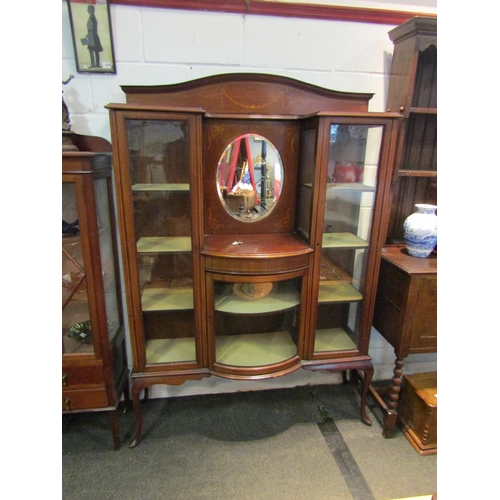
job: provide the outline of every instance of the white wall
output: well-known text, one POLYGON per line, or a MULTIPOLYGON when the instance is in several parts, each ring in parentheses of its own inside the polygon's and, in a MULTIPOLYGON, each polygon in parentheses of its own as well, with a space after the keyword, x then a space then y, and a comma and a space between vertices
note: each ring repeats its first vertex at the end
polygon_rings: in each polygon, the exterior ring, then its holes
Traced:
MULTIPOLYGON (((283 75, 335 90, 375 93, 370 105, 370 111, 384 111, 393 46, 387 34, 393 25, 217 13, 110 5, 117 69, 117 75, 77 74, 76 69, 67 6, 64 0, 62 6, 62 80, 72 73, 76 77, 63 88, 65 101, 70 110, 72 129, 77 133, 95 135, 111 139, 107 110, 103 107, 110 102, 126 102, 119 85, 142 84, 170 84, 215 74, 233 72, 261 72, 283 75)), ((340 375, 300 370, 288 376, 256 382, 227 380, 214 377, 197 382, 187 382, 179 387, 154 386, 151 397, 214 392, 228 392, 309 384, 340 382, 340 375)), ((335 2, 323 0, 317 2, 378 8, 386 6, 399 10, 437 13, 436 0, 375 0, 335 2)), ((377 331, 373 330, 370 351, 375 367, 374 379, 389 379, 392 375, 394 357, 392 349, 377 331)), ((409 356, 404 373, 436 369, 437 354, 409 356)))

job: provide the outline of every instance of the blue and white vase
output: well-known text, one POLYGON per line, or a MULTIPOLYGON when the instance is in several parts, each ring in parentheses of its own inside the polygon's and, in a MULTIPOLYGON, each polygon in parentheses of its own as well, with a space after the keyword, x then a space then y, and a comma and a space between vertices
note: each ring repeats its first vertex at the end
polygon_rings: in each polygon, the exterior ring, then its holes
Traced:
POLYGON ((403 225, 404 231, 404 237, 407 250, 412 257, 425 258, 429 256, 435 247, 437 242, 437 217, 435 213, 438 206, 426 204, 416 204, 417 211, 409 216, 405 221, 403 225))

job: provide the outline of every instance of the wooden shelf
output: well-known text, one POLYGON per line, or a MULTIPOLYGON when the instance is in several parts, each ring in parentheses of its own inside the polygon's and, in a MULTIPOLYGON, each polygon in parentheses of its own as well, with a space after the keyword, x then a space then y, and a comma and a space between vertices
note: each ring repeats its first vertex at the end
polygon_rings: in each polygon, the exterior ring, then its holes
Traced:
POLYGON ((437 108, 431 108, 415 107, 411 107, 410 109, 410 113, 419 114, 432 114, 437 115, 437 108))
POLYGON ((137 253, 168 253, 191 252, 191 237, 178 236, 180 237, 140 237, 137 243, 137 253))
POLYGON ((401 169, 397 172, 397 176, 402 177, 437 177, 437 171, 429 170, 417 170, 405 169, 401 169))
POLYGON ((152 191, 155 192, 159 191, 168 192, 189 192, 190 188, 189 184, 185 183, 180 183, 170 184, 162 183, 164 184, 157 183, 159 184, 138 184, 132 185, 132 192, 148 192, 152 191))
POLYGON ((368 242, 350 233, 325 233, 323 235, 322 248, 347 248, 345 249, 354 248, 352 249, 360 248, 364 248, 368 247, 368 242))
POLYGON ((154 339, 146 341, 146 358, 147 364, 172 363, 186 361, 196 361, 196 354, 195 337, 189 337, 187 338, 159 339, 154 339))
POLYGON ((356 350, 357 348, 356 344, 351 339, 345 331, 345 330, 339 327, 339 328, 324 329, 318 330, 316 332, 314 348, 314 352, 338 351, 343 350, 356 350))
POLYGON ((142 309, 145 312, 160 311, 192 310, 194 306, 193 292, 192 288, 145 288, 142 295, 142 309))
POLYGON ((228 287, 225 293, 215 299, 215 310, 226 313, 235 314, 261 314, 284 311, 300 305, 300 293, 289 283, 283 282, 281 283, 275 283, 273 289, 269 294, 262 298, 254 300, 243 298, 235 294, 232 287, 228 287))
POLYGON ((318 303, 345 302, 362 301, 363 295, 350 284, 342 283, 337 283, 334 281, 319 281, 319 290, 318 303))
POLYGON ((297 348, 288 331, 283 331, 279 332, 274 332, 253 334, 216 336, 216 362, 227 365, 251 367, 256 366, 265 366, 281 362, 294 356, 297 354, 297 348))

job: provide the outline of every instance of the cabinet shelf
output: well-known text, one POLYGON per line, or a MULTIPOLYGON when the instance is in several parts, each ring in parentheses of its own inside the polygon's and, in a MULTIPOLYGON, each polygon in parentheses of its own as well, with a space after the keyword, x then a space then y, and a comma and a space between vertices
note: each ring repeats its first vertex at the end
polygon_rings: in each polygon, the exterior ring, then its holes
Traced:
POLYGON ((318 303, 345 302, 362 301, 363 295, 350 284, 342 283, 339 284, 331 281, 321 282, 320 280, 319 287, 318 303))
POLYGON ((351 339, 343 328, 337 327, 339 328, 321 329, 316 331, 314 350, 316 352, 337 351, 354 350, 358 349, 356 345, 351 339))
POLYGON ((406 169, 402 169, 397 172, 397 176, 402 177, 437 177, 437 171, 433 170, 418 170, 406 169))
POLYGON ((300 305, 300 293, 289 283, 282 283, 280 284, 275 284, 273 289, 269 294, 262 298, 255 300, 246 299, 236 295, 231 287, 229 288, 215 300, 215 310, 218 311, 231 314, 263 314, 284 311, 300 305))
POLYGON ((288 331, 273 332, 252 334, 216 336, 216 362, 227 365, 251 367, 270 365, 289 359, 297 354, 297 348, 288 331))
POLYGON ((185 183, 172 183, 168 184, 164 183, 163 184, 159 184, 154 183, 148 184, 142 183, 144 184, 136 184, 132 185, 132 192, 156 192, 160 191, 165 192, 189 192, 190 188, 189 184, 185 183))
POLYGON ((190 310, 194 309, 194 305, 193 292, 192 288, 183 288, 179 289, 165 288, 145 288, 142 295, 142 310, 146 312, 162 311, 190 310))
POLYGON ((419 114, 432 114, 437 115, 437 108, 433 108, 415 107, 411 107, 410 109, 410 113, 419 114))
POLYGON ((160 339, 154 339, 146 341, 146 358, 149 364, 168 363, 172 363, 186 361, 192 361, 196 360, 196 353, 195 338, 188 337, 186 338, 160 339))
POLYGON ((336 191, 336 190, 345 191, 352 191, 371 192, 375 191, 375 187, 360 183, 328 183, 326 186, 327 192, 331 190, 336 191))
POLYGON ((348 249, 365 248, 369 246, 367 242, 351 233, 344 232, 346 233, 327 233, 323 234, 322 245, 322 249, 331 248, 337 248, 348 249))
POLYGON ((180 237, 140 237, 137 243, 137 252, 142 254, 149 253, 170 253, 191 252, 191 237, 178 236, 180 237))

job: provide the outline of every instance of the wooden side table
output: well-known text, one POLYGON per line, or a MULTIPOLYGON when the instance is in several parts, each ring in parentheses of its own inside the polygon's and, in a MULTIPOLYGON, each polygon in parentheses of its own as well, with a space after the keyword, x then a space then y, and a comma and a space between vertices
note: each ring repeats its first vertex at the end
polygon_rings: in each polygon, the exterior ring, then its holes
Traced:
POLYGON ((383 249, 374 315, 373 325, 388 342, 393 346, 396 358, 391 384, 387 391, 370 388, 370 392, 384 413, 384 424, 383 437, 390 437, 398 416, 398 404, 403 378, 403 370, 405 359, 409 354, 437 352, 437 256, 434 252, 426 259, 411 257, 403 246, 389 246, 383 249), (381 396, 385 391, 386 397, 381 396))

